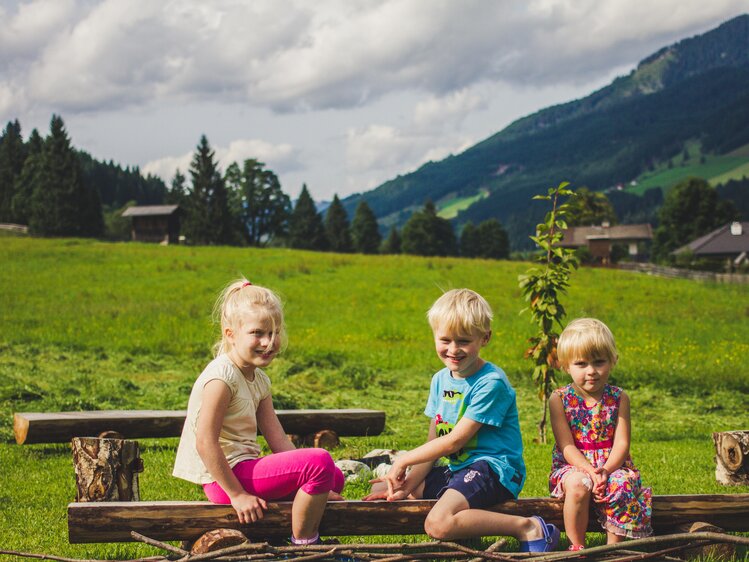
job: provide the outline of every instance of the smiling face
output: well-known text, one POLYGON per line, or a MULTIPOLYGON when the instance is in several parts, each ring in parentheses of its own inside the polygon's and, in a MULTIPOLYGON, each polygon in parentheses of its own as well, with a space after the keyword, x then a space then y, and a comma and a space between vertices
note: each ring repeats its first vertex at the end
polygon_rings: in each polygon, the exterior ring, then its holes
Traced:
POLYGON ((281 342, 280 334, 281 330, 280 322, 267 314, 248 313, 243 316, 238 326, 225 328, 225 335, 231 346, 228 354, 232 361, 247 375, 254 374, 255 368, 268 366, 278 353, 280 348, 281 342))
POLYGON ((441 324, 434 332, 435 345, 438 356, 455 377, 466 378, 474 374, 484 365, 485 361, 479 357, 480 350, 487 344, 492 332, 483 332, 476 330, 470 333, 460 333, 441 324))
POLYGON ((594 359, 576 359, 566 366, 566 370, 570 375, 576 388, 580 391, 583 396, 592 398, 599 401, 603 393, 603 389, 608 381, 611 370, 613 366, 612 362, 606 358, 596 358, 594 359))

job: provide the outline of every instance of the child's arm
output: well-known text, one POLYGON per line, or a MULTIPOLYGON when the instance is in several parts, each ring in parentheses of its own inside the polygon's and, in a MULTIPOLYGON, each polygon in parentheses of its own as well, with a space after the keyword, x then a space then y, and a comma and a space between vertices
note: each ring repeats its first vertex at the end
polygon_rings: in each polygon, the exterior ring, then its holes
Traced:
POLYGON ((589 474, 593 479, 598 480, 593 467, 582 453, 577 449, 568 423, 564 412, 564 408, 561 398, 558 394, 554 393, 550 396, 549 403, 550 414, 552 429, 556 443, 563 455, 566 461, 571 465, 589 474))
POLYGON ((247 493, 242 486, 232 471, 218 441, 224 417, 230 401, 231 395, 228 387, 222 380, 211 380, 203 387, 202 403, 197 423, 197 451, 207 470, 229 497, 232 505, 237 513, 239 522, 244 523, 254 522, 263 517, 263 509, 268 508, 265 500, 247 493))
POLYGON ((287 451, 294 450, 295 447, 288 438, 278 418, 274 408, 271 396, 268 396, 259 403, 256 415, 258 426, 262 434, 273 453, 277 453, 287 451))
MULTIPOLYGON (((407 499, 412 492, 417 489, 427 476, 433 465, 433 461, 414 465, 405 478, 392 492, 389 487, 383 490, 374 491, 365 497, 363 501, 368 501, 385 499, 392 501, 407 499)), ((429 426, 427 442, 431 441, 436 438, 436 427, 435 420, 432 419, 429 426)), ((372 479, 370 483, 386 482, 385 477, 372 479)))
POLYGON ((594 493, 599 497, 604 495, 606 490, 606 483, 610 474, 622 466, 629 456, 630 446, 630 405, 629 398, 623 391, 620 396, 620 400, 616 430, 615 430, 612 449, 606 462, 603 467, 596 469, 602 480, 594 489, 594 493))
POLYGON ((414 488, 425 478, 434 461, 439 458, 458 452, 476 433, 483 424, 463 416, 458 422, 450 433, 437 438, 433 420, 430 426, 430 436, 434 430, 435 437, 429 440, 424 444, 401 455, 396 458, 391 469, 383 479, 388 484, 388 497, 392 496, 394 492, 402 489, 406 480, 405 475, 406 469, 410 466, 418 471, 414 479, 414 488), (422 480, 416 481, 419 476, 422 480))

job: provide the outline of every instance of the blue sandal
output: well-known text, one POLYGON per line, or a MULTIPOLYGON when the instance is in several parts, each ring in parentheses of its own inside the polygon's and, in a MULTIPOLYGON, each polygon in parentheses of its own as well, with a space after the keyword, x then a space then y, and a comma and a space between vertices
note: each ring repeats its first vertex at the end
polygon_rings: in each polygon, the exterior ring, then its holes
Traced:
POLYGON ((540 516, 533 516, 533 518, 538 520, 541 525, 543 533, 543 538, 541 538, 529 541, 520 541, 520 552, 549 552, 554 550, 558 544, 560 536, 560 531, 554 524, 547 524, 540 516))

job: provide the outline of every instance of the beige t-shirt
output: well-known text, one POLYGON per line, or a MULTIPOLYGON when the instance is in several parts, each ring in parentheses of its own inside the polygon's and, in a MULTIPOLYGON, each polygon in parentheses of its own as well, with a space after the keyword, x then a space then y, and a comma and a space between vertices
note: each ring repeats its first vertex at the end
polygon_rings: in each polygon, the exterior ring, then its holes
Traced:
POLYGON ((260 401, 269 396, 271 389, 270 378, 261 370, 256 368, 253 382, 248 380, 226 354, 222 354, 209 363, 194 384, 189 399, 186 418, 178 448, 173 472, 174 476, 199 484, 206 484, 215 480, 206 469, 196 449, 197 423, 202 403, 203 389, 207 383, 216 379, 223 381, 229 388, 231 395, 230 402, 224 418, 219 437, 219 444, 231 468, 243 460, 258 458, 260 451, 260 447, 257 442, 257 425, 256 412, 260 401))

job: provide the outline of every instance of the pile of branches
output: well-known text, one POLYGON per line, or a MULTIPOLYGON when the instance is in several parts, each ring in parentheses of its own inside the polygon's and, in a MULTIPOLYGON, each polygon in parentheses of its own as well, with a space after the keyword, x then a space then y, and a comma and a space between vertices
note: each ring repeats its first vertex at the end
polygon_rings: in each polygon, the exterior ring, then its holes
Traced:
MULTIPOLYGON (((599 546, 573 552, 526 553, 498 552, 507 542, 502 538, 485 550, 476 550, 455 542, 435 541, 415 543, 361 544, 333 544, 276 546, 266 542, 259 543, 245 542, 206 553, 194 554, 181 548, 132 532, 133 539, 165 550, 169 554, 132 560, 128 562, 204 562, 277 561, 281 560, 294 562, 319 561, 352 561, 398 562, 426 560, 461 561, 479 562, 486 561, 522 562, 529 561, 537 562, 582 561, 631 562, 648 559, 682 561, 673 556, 688 550, 701 549, 711 545, 720 544, 749 546, 749 538, 741 537, 715 532, 702 532, 680 533, 634 540, 621 543, 599 546)), ((101 561, 65 558, 48 555, 0 550, 0 554, 64 562, 97 562, 101 561)))

